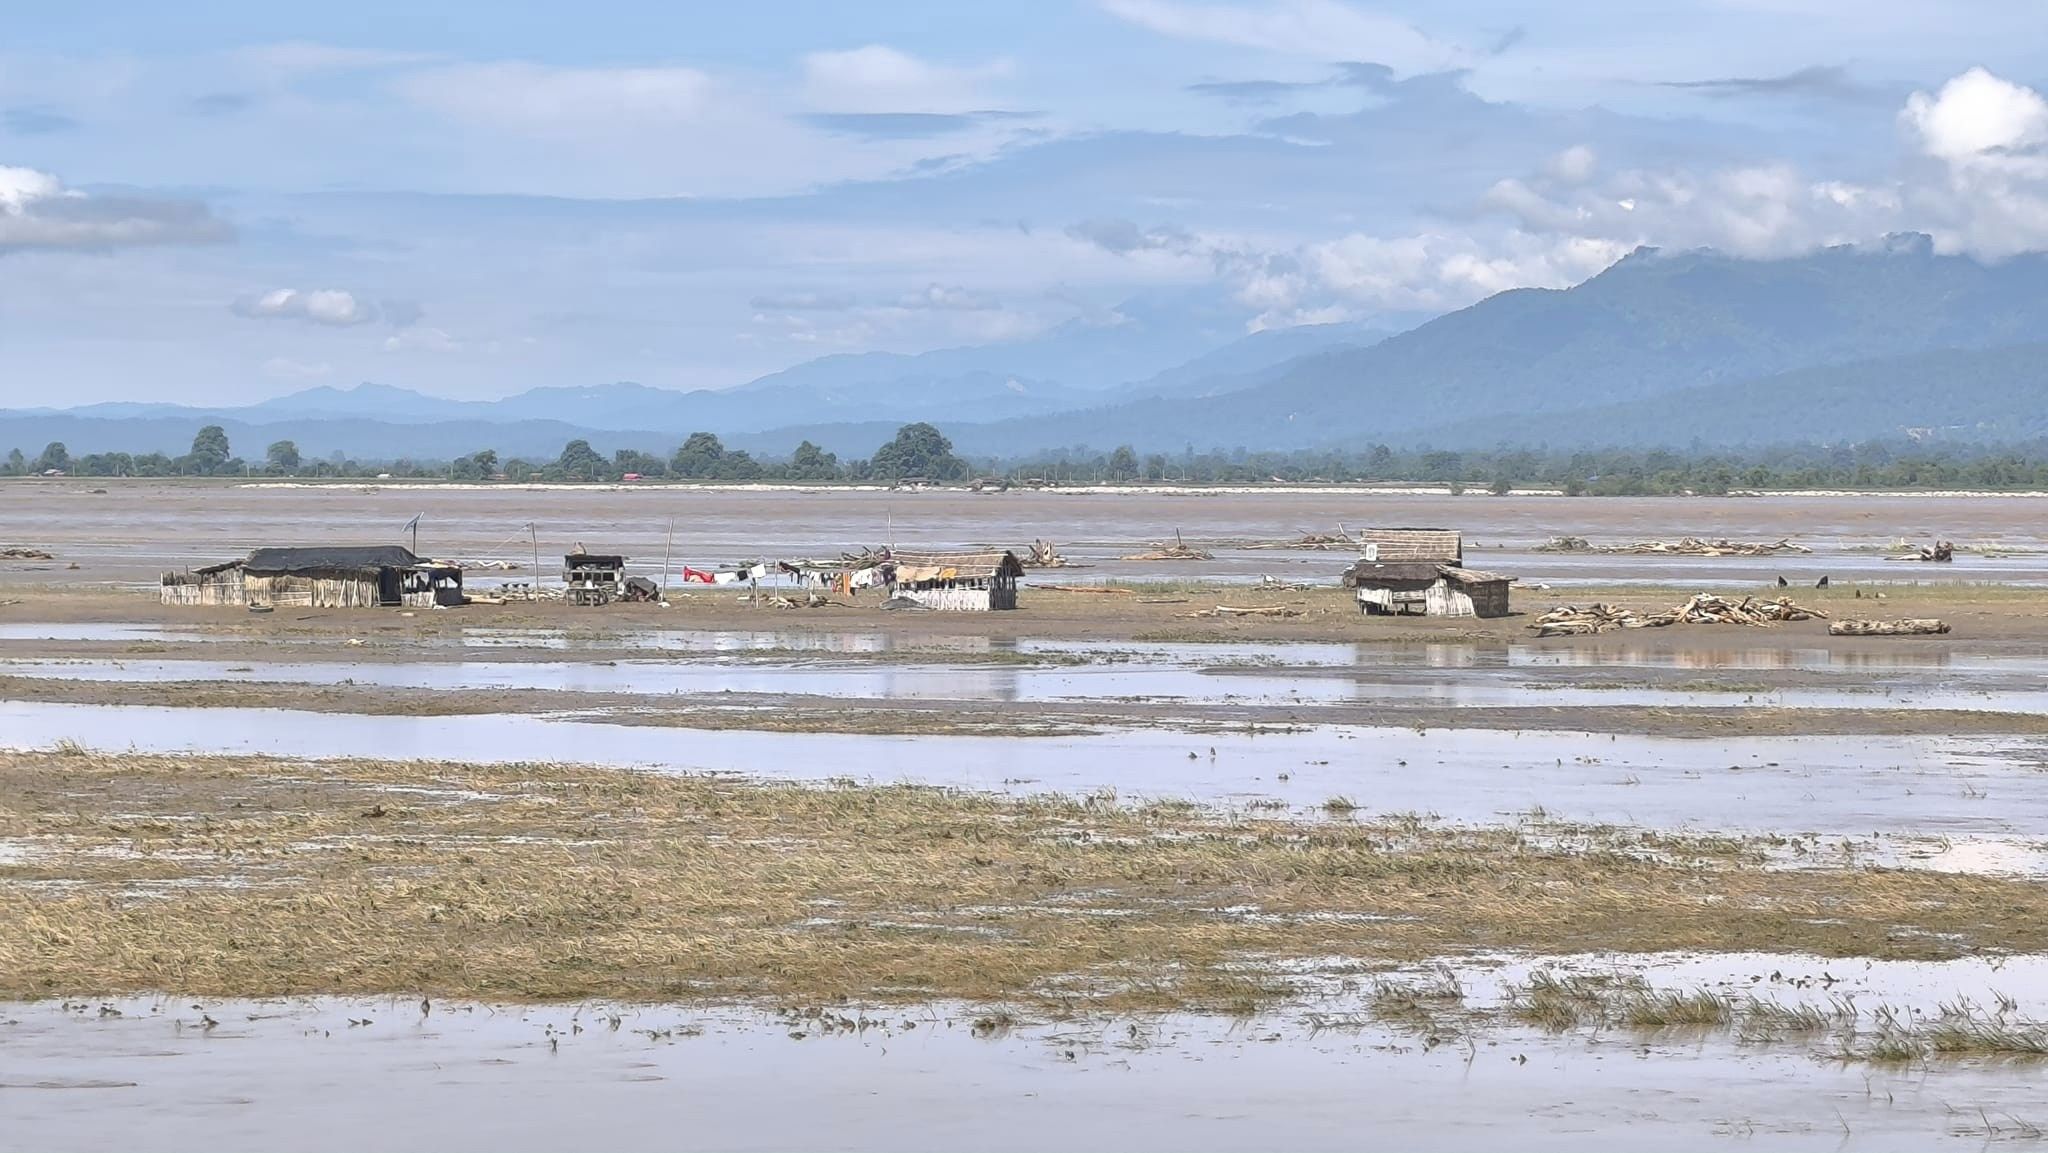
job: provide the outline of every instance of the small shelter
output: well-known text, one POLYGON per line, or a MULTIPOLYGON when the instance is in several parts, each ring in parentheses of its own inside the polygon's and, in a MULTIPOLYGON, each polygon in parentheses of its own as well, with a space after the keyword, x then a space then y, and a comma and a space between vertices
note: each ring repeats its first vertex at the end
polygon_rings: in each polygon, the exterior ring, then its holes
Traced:
POLYGON ((593 554, 580 552, 565 555, 563 577, 566 587, 566 598, 572 603, 582 605, 603 605, 622 598, 625 591, 625 556, 614 554, 593 554))
POLYGON ((1004 550, 972 553, 927 553, 893 552, 885 570, 892 598, 910 601, 928 608, 953 611, 1014 610, 1017 606, 1017 581, 1024 569, 1016 554, 1004 550))
POLYGON ((245 558, 181 573, 163 573, 160 582, 162 603, 177 605, 260 605, 326 608, 352 608, 389 606, 430 607, 466 604, 460 565, 421 558, 399 545, 258 548, 245 558))
POLYGON ((1424 615, 1496 617, 1508 615, 1510 577, 1463 567, 1461 534, 1454 530, 1401 528, 1395 529, 1366 529, 1359 537, 1363 556, 1343 574, 1343 586, 1354 589, 1362 612, 1369 614, 1408 613, 1419 609, 1424 615))

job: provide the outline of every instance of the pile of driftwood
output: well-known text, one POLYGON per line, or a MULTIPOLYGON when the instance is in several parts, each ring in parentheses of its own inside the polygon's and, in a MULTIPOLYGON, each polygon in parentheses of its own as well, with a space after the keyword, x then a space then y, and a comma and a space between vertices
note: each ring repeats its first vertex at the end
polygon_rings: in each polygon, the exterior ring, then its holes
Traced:
POLYGON ((1825 612, 1796 605, 1786 596, 1767 601, 1745 596, 1739 603, 1713 594, 1692 595, 1684 604, 1662 612, 1644 614, 1613 605, 1564 606, 1544 614, 1528 627, 1542 636, 1595 634, 1611 630, 1669 626, 1675 624, 1734 624, 1750 626, 1766 626, 1781 622, 1828 617, 1825 612))
POLYGON ((1831 623, 1828 631, 1831 636, 1890 636, 1946 634, 1951 630, 1945 621, 1929 618, 1880 620, 1847 619, 1831 623))
POLYGON ((1086 567, 1074 565, 1058 552, 1056 546, 1050 541, 1041 539, 1032 541, 1022 562, 1025 568, 1053 568, 1086 567))
POLYGON ((1288 606, 1240 607, 1218 605, 1209 610, 1180 614, 1189 618, 1219 618, 1242 617, 1287 618, 1306 616, 1306 610, 1298 607, 1288 606))
POLYGON ((1280 541, 1258 541, 1246 542, 1240 546, 1250 550, 1327 551, 1338 550, 1351 551, 1358 543, 1340 526, 1335 534, 1306 532, 1294 540, 1280 541))
POLYGON ((1170 546, 1163 544, 1156 545, 1152 551, 1120 557, 1125 561, 1208 561, 1214 559, 1214 554, 1185 545, 1178 530, 1176 530, 1176 541, 1170 546))
POLYGON ((54 554, 43 550, 21 546, 0 547, 0 559, 39 560, 54 560, 54 554))
POLYGON ((1676 541, 1640 541, 1624 545, 1593 545, 1583 537, 1554 537, 1536 549, 1542 552, 1589 552, 1625 555, 1662 555, 1711 557, 1730 556, 1760 556, 1784 553, 1812 553, 1811 549, 1783 539, 1777 542, 1735 542, 1724 539, 1710 540, 1694 537, 1686 537, 1676 541))

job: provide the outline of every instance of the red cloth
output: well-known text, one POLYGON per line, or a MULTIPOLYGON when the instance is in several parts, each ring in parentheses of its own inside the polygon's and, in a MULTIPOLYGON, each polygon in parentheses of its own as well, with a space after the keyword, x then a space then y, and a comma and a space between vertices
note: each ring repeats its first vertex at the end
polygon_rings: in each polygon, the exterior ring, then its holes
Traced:
POLYGON ((714 583, 715 579, 713 572, 701 571, 685 566, 682 573, 682 578, 685 583, 702 583, 709 584, 714 583))

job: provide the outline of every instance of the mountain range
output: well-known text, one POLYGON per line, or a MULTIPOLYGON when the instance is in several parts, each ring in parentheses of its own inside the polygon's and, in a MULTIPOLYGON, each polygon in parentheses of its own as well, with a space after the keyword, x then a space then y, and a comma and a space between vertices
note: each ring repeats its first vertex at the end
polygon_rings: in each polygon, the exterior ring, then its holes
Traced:
POLYGON ((551 455, 575 435, 598 447, 667 452, 690 431, 715 431, 730 445, 778 456, 806 438, 843 455, 864 456, 907 420, 933 421, 969 455, 1016 456, 1059 446, 1131 444, 1141 450, 1354 448, 1376 443, 1428 447, 1745 445, 1928 436, 1985 441, 2048 434, 2048 257, 2022 256, 1995 265, 1938 253, 1924 235, 1770 262, 1708 252, 1641 250, 1570 289, 1513 289, 1397 333, 1360 325, 1307 326, 1224 339, 1225 328, 1195 319, 1177 329, 1169 311, 1077 321, 1034 339, 908 354, 874 353, 822 357, 727 390, 680 392, 627 383, 541 389, 494 401, 455 401, 379 384, 311 389, 235 410, 130 404, 0 412, 0 446, 64 440, 76 451, 181 451, 201 423, 221 422, 239 446, 293 438, 305 453, 437 459, 487 446, 509 455, 551 455))

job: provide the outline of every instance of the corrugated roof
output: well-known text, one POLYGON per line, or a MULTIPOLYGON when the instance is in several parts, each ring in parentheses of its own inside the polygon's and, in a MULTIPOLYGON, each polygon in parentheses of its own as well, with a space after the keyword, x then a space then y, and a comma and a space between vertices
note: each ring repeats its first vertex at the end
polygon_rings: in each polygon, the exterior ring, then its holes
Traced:
POLYGON ((1354 588, 1378 582, 1433 582, 1443 575, 1440 565, 1430 562, 1399 562, 1389 563, 1360 560, 1346 570, 1343 576, 1343 587, 1354 588))
POLYGON ((896 582, 911 583, 940 580, 969 580, 990 579, 1002 572, 1017 577, 1023 573, 1022 561, 1011 551, 995 551, 956 553, 926 553, 897 551, 892 553, 896 582))
POLYGON ((1454 564, 1462 563, 1462 537, 1460 531, 1434 528, 1366 528, 1358 536, 1361 555, 1369 555, 1367 546, 1377 546, 1375 559, 1382 562, 1401 562, 1424 561, 1454 564))
POLYGON ((1346 570, 1342 579, 1344 587, 1354 588, 1378 582, 1425 582, 1443 578, 1462 584, 1508 581, 1513 578, 1485 571, 1466 569, 1458 566, 1423 562, 1375 562, 1360 560, 1346 570))

